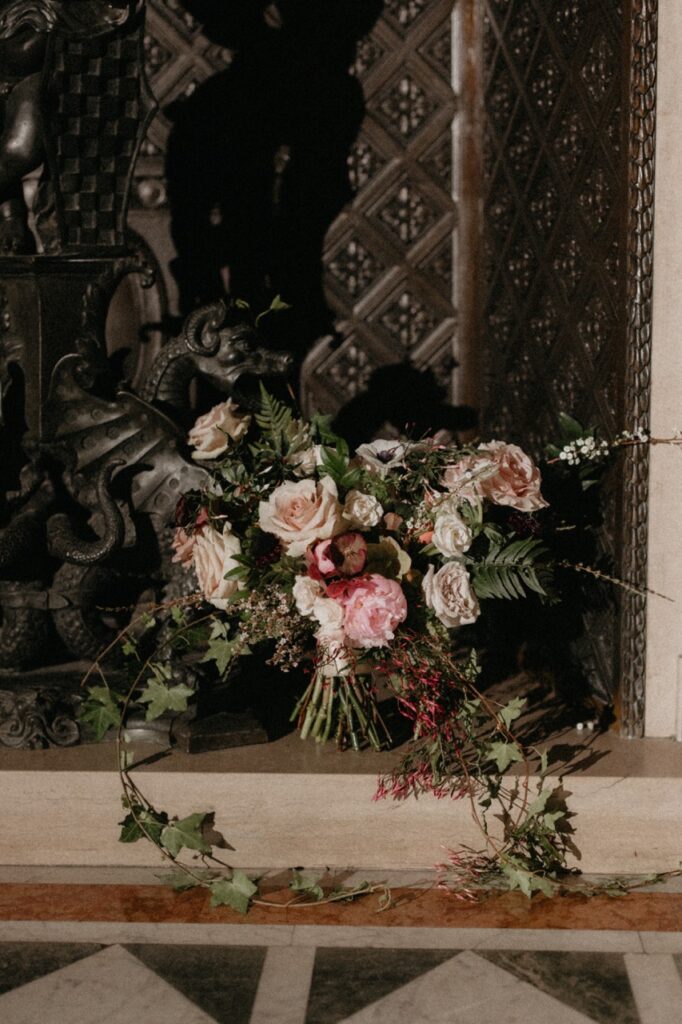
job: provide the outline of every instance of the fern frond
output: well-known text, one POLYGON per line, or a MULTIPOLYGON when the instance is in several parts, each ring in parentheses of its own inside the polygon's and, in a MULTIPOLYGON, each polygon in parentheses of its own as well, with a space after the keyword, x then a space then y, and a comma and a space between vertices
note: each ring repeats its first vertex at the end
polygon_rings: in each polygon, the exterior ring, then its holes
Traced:
POLYGON ((514 540, 503 548, 497 543, 491 544, 488 553, 482 561, 472 566, 473 586, 478 598, 515 599, 525 597, 528 590, 534 592, 544 597, 548 596, 535 563, 547 552, 542 542, 533 538, 514 540))

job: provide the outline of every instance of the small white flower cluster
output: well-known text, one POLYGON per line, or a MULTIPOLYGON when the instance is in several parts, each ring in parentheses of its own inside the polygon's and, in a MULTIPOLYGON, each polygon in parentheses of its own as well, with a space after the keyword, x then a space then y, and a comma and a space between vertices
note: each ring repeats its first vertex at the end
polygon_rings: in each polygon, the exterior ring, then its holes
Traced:
POLYGON ((611 450, 623 445, 645 443, 649 441, 649 435, 643 428, 639 427, 632 431, 623 431, 610 443, 605 440, 587 436, 581 437, 563 447, 558 456, 561 461, 566 461, 568 465, 575 466, 588 461, 594 462, 599 461, 606 457, 611 450))
POLYGON ((561 461, 566 461, 568 465, 575 466, 586 461, 598 461, 606 457, 610 450, 610 445, 604 440, 598 440, 593 437, 589 436, 579 438, 563 447, 558 456, 561 461))

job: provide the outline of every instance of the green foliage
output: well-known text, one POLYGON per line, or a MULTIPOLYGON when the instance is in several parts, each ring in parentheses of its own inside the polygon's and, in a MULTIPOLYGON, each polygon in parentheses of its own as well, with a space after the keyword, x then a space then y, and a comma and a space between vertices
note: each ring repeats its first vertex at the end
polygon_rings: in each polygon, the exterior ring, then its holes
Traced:
POLYGON ((148 722, 159 717, 167 711, 182 712, 186 710, 188 701, 194 694, 194 690, 185 684, 168 685, 167 681, 172 675, 170 667, 162 663, 152 663, 150 667, 152 671, 152 675, 146 682, 143 689, 138 698, 139 702, 148 705, 145 717, 148 722))
POLYGON ((533 538, 512 540, 507 546, 500 547, 499 542, 493 542, 484 558, 478 562, 470 561, 473 577, 473 587, 479 599, 516 599, 525 597, 528 590, 544 597, 548 596, 541 578, 541 573, 536 567, 535 563, 548 553, 543 543, 533 538))
POLYGON ((230 879, 222 878, 209 883, 208 887, 211 894, 211 906, 215 907, 223 905, 227 905, 237 912, 243 914, 247 912, 252 899, 257 892, 257 887, 242 871, 234 870, 230 879))
POLYGON ((510 728, 511 723, 520 717, 527 702, 525 698, 518 697, 512 699, 508 704, 498 711, 498 716, 507 730, 510 728))
POLYGON ((175 892, 183 892, 201 886, 206 882, 210 882, 216 878, 217 872, 205 869, 192 869, 191 873, 183 869, 179 869, 168 873, 160 874, 156 876, 159 880, 172 887, 175 892))
POLYGON ((265 439, 274 452, 278 455, 283 454, 285 433, 292 423, 293 417, 291 409, 271 395, 261 382, 260 389, 261 404, 259 412, 255 416, 255 420, 265 439))
POLYGON ((518 745, 513 742, 501 741, 497 741, 490 744, 485 752, 488 759, 494 761, 498 772, 503 773, 512 763, 523 761, 523 753, 518 745))
POLYGON ((205 854, 211 854, 212 848, 204 838, 202 828, 207 817, 207 813, 194 813, 180 820, 172 820, 162 830, 160 836, 160 843, 173 857, 177 856, 183 848, 198 851, 205 854))
POLYGON ((302 894, 308 897, 313 901, 318 901, 324 898, 324 891, 317 880, 300 872, 296 869, 292 869, 292 880, 289 887, 293 892, 302 894))
POLYGON ((79 719, 93 734, 96 741, 101 741, 110 729, 119 729, 121 722, 123 705, 125 701, 125 696, 112 690, 106 685, 88 687, 87 697, 82 704, 78 714, 79 719))
POLYGON ((158 813, 151 809, 137 803, 130 806, 129 812, 120 824, 121 830, 119 841, 125 843, 131 843, 145 838, 160 846, 162 830, 168 825, 168 816, 163 812, 158 813))

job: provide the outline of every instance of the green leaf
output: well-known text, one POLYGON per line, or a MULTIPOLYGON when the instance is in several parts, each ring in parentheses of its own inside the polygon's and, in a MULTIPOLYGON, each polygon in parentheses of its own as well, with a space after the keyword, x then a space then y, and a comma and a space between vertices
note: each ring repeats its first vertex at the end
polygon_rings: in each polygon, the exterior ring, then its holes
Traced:
POLYGON ((252 898, 257 891, 257 887, 242 871, 234 871, 231 879, 222 879, 212 882, 209 886, 211 894, 211 906, 216 907, 222 905, 226 905, 240 913, 246 913, 252 898))
POLYGON ((560 412, 558 416, 558 422, 562 437, 566 438, 568 441, 575 440, 592 432, 586 428, 575 419, 564 412, 560 412))
POLYGON ((110 728, 117 729, 121 726, 122 706, 125 700, 124 696, 111 690, 105 686, 93 686, 88 691, 88 695, 81 708, 78 716, 80 721, 86 724, 93 733, 96 740, 101 741, 110 728))
POLYGON ((145 717, 148 722, 169 711, 182 712, 186 710, 188 699, 194 695, 194 690, 185 684, 178 684, 174 686, 170 686, 156 678, 151 678, 147 682, 144 690, 139 697, 139 702, 148 704, 145 717))
POLYGON ((471 563, 474 590, 480 599, 493 598, 513 599, 525 597, 527 590, 535 592, 544 597, 548 596, 545 588, 533 564, 548 553, 542 542, 533 538, 512 541, 502 549, 496 542, 491 542, 488 553, 480 562, 471 563))
POLYGON ((308 896, 313 900, 318 901, 324 898, 324 892, 322 888, 316 880, 301 873, 292 868, 292 880, 289 887, 292 891, 304 894, 308 896))
POLYGON ((180 820, 172 821, 168 823, 161 833, 160 839, 161 843, 174 858, 184 848, 196 850, 202 853, 210 854, 212 850, 211 846, 204 839, 202 829, 203 824, 207 816, 206 813, 194 813, 180 820))
POLYGON ((161 834, 168 821, 167 815, 163 813, 158 814, 135 804, 128 815, 119 823, 122 830, 118 841, 125 843, 131 843, 146 838, 159 845, 161 834))
POLYGON ((506 729, 509 729, 512 722, 519 718, 526 704, 526 698, 516 697, 498 712, 498 716, 502 721, 506 729))
POLYGON ((548 789, 543 789, 528 807, 527 812, 528 817, 534 817, 542 813, 545 809, 547 802, 551 795, 552 791, 548 789))
POLYGON ((498 741, 490 744, 486 752, 488 759, 495 761, 498 772, 504 772, 513 762, 518 762, 523 760, 523 755, 517 744, 503 741, 498 741))

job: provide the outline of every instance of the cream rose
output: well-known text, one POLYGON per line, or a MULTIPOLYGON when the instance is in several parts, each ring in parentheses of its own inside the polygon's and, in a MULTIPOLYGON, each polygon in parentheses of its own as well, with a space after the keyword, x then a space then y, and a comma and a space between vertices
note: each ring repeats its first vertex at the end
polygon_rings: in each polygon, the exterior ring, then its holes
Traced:
POLYGON ((455 556, 463 553, 471 546, 472 536, 470 529, 458 514, 453 511, 447 511, 436 516, 433 533, 432 543, 441 554, 447 557, 455 556))
POLYGON ((230 439, 237 440, 244 436, 250 426, 251 416, 239 414, 237 405, 229 399, 211 408, 209 412, 198 418, 188 436, 188 444, 196 449, 192 454, 194 460, 204 460, 216 458, 226 450, 230 439))
POLYGON ((505 505, 523 512, 534 512, 548 506, 540 493, 541 480, 540 471, 529 456, 518 446, 499 441, 493 441, 479 447, 479 451, 490 457, 493 462, 494 472, 481 482, 481 490, 485 497, 499 505, 505 505))
POLYGON ((454 561, 446 563, 437 573, 431 563, 422 582, 422 586, 427 606, 432 609, 440 621, 449 629, 473 623, 480 615, 480 608, 476 596, 471 588, 470 577, 465 567, 459 562, 454 561))
POLYGON ((296 483, 286 482, 275 488, 268 500, 259 504, 259 525, 263 531, 277 536, 285 546, 287 554, 293 557, 302 555, 308 546, 316 540, 328 539, 346 529, 337 495, 336 483, 329 477, 323 477, 319 484, 312 480, 303 480, 296 483))
POLYGON ((227 608, 228 600, 238 589, 238 581, 224 579, 225 574, 237 567, 238 563, 234 560, 234 556, 241 553, 240 539, 232 533, 230 524, 226 522, 222 534, 211 526, 205 526, 201 532, 196 534, 193 552, 194 567, 201 592, 207 601, 223 611, 227 608))
POLYGON ((296 607, 299 613, 306 617, 312 617, 314 605, 316 600, 324 595, 325 589, 322 583, 318 580, 313 579, 307 575, 301 575, 296 578, 293 588, 293 595, 296 607))
POLYGON ((351 527, 358 529, 369 529, 375 526, 380 522, 383 515, 383 509, 377 498, 372 495, 366 494, 357 490, 350 490, 347 495, 343 508, 343 515, 351 527))

